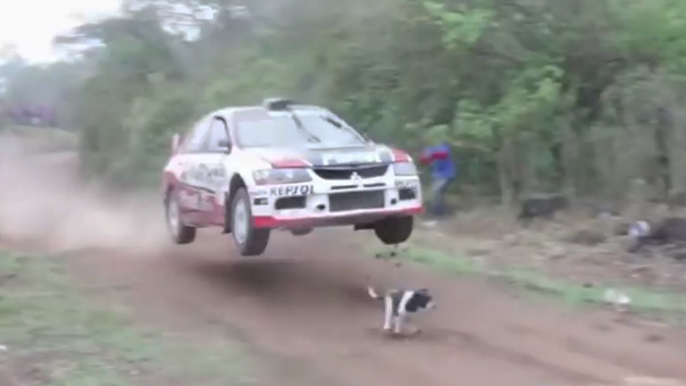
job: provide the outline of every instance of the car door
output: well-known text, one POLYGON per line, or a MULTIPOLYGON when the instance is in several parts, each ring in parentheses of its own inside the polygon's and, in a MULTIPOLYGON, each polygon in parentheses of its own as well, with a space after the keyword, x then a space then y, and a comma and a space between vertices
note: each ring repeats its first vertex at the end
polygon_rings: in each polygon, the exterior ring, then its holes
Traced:
POLYGON ((201 219, 197 218, 202 209, 203 189, 205 177, 201 166, 205 151, 204 146, 210 126, 211 120, 211 116, 206 116, 196 122, 190 134, 181 146, 176 157, 177 165, 180 171, 179 179, 180 183, 178 187, 179 203, 181 211, 185 214, 189 223, 196 223, 201 219))
POLYGON ((198 171, 202 176, 200 188, 200 202, 203 222, 216 225, 223 225, 224 221, 224 213, 223 209, 224 199, 224 193, 229 182, 228 181, 229 176, 225 168, 226 158, 230 155, 231 145, 227 124, 222 116, 213 116, 209 124, 209 129, 203 142, 202 155, 197 160, 197 167, 198 171))

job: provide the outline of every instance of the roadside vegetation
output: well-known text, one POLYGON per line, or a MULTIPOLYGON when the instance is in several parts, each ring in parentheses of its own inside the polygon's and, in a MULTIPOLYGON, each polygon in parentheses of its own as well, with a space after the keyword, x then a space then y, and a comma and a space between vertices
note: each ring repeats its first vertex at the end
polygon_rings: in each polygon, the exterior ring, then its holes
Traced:
POLYGON ((525 294, 539 295, 570 307, 583 308, 604 306, 630 312, 640 317, 656 319, 673 325, 686 327, 686 294, 677 290, 638 285, 619 280, 582 283, 561 275, 550 275, 540 269, 525 267, 526 263, 514 263, 509 266, 497 266, 477 257, 471 256, 463 251, 448 251, 429 246, 421 242, 408 244, 399 250, 372 248, 368 250, 378 258, 418 264, 448 275, 486 279, 509 285, 525 294), (628 304, 619 304, 617 295, 626 295, 629 300, 628 304))
POLYGON ((130 310, 123 306, 123 295, 114 288, 80 288, 64 271, 64 258, 0 250, 0 379, 2 386, 34 385, 41 386, 123 386, 173 384, 214 385, 249 385, 261 384, 251 375, 255 369, 254 358, 243 350, 241 345, 225 338, 214 339, 212 344, 192 342, 144 327, 134 322, 130 310))
POLYGON ((87 23, 55 41, 72 60, 44 66, 30 65, 6 48, 0 75, 6 78, 5 105, 37 104, 51 106, 61 126, 78 129, 82 135, 80 150, 91 177, 105 178, 123 187, 156 182, 160 165, 165 161, 173 131, 185 131, 199 115, 221 106, 259 103, 264 97, 280 95, 329 106, 352 124, 379 141, 392 142, 414 152, 430 138, 444 138, 455 145, 461 171, 459 185, 454 188, 464 195, 488 195, 508 204, 525 192, 566 190, 582 197, 622 201, 632 179, 646 180, 653 196, 663 198, 686 188, 684 107, 686 38, 686 3, 673 0, 563 0, 554 2, 534 0, 380 0, 376 1, 298 0, 126 0, 120 15, 87 23))

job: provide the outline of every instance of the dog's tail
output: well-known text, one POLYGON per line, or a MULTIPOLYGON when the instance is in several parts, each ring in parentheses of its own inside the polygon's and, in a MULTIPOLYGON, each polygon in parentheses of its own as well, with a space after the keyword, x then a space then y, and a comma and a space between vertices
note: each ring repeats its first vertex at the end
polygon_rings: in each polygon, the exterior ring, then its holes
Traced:
POLYGON ((369 285, 367 289, 368 293, 371 298, 376 299, 378 300, 383 298, 383 296, 379 295, 373 286, 369 285))

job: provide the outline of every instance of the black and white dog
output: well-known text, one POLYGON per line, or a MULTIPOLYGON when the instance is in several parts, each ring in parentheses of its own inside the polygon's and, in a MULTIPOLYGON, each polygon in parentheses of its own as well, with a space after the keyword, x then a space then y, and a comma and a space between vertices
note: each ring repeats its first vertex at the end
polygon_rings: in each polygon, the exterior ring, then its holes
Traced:
MULTIPOLYGON (((374 299, 384 301, 385 308, 383 329, 387 332, 392 332, 396 334, 401 334, 403 323, 408 321, 410 315, 425 310, 434 309, 436 305, 431 294, 427 289, 407 290, 396 289, 388 291, 385 295, 379 295, 373 287, 369 285, 368 290, 369 295, 374 299)), ((419 329, 415 329, 415 333, 419 332, 419 329)))

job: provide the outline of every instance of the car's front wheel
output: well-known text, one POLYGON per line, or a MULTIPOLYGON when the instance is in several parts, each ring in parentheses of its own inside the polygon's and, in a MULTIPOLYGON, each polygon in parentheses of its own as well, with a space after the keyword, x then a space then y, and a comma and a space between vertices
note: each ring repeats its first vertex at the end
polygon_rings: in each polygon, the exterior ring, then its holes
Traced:
POLYGON ((188 226, 184 223, 181 215, 177 196, 173 190, 168 195, 165 200, 165 210, 167 229, 174 243, 179 244, 190 244, 196 239, 196 228, 188 226))
POLYGON ((375 233, 379 240, 388 245, 394 245, 402 243, 408 240, 412 233, 413 229, 414 218, 411 216, 403 216, 401 217, 392 217, 386 218, 377 222, 374 227, 375 233))
POLYGON ((240 188, 234 196, 231 205, 231 228, 234 241, 239 251, 242 256, 253 256, 262 254, 267 247, 270 235, 270 229, 254 228, 249 196, 245 188, 240 188))

